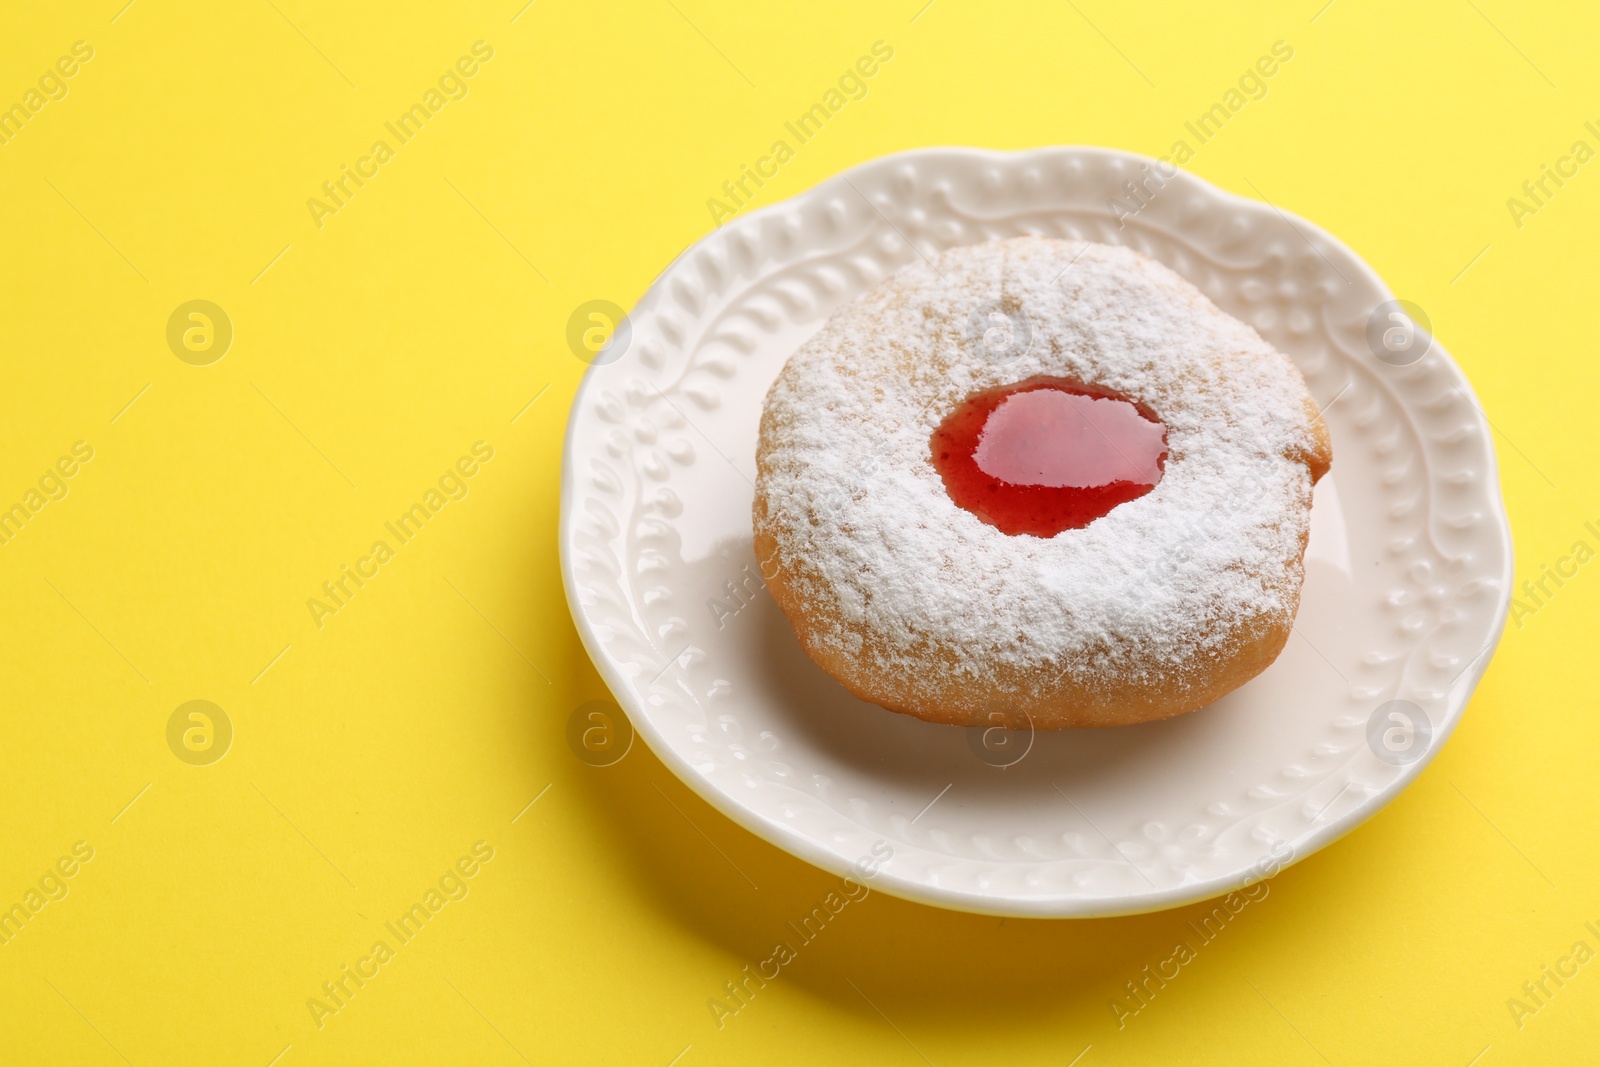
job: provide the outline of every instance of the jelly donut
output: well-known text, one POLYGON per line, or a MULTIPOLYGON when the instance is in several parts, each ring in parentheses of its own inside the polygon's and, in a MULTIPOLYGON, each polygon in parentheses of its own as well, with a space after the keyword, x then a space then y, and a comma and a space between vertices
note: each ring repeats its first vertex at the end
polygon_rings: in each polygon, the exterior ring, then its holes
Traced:
POLYGON ((950 250, 902 269, 836 312, 788 361, 764 400, 757 455, 753 542, 770 590, 810 657, 860 699, 939 723, 1042 729, 1126 724, 1172 717, 1207 705, 1261 673, 1285 647, 1298 606, 1314 484, 1332 463, 1327 429, 1294 364, 1173 271, 1129 249, 1076 241, 1023 237, 950 250))

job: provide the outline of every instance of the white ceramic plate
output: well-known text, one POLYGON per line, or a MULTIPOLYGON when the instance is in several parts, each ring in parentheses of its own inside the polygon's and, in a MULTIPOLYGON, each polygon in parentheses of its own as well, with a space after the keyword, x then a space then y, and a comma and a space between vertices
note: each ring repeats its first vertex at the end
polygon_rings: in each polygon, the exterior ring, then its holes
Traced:
POLYGON ((560 542, 568 604, 591 657, 634 725, 662 761, 712 805, 757 835, 836 875, 893 849, 872 886, 935 905, 1004 916, 1121 915, 1175 906, 1240 888, 1331 842, 1377 812, 1417 776, 1455 727, 1505 623, 1513 563, 1489 428, 1459 367, 1423 334, 1408 355, 1379 360, 1369 342, 1369 319, 1392 294, 1354 253, 1313 225, 1180 172, 1134 213, 1125 182, 1147 179, 1151 159, 1097 148, 1052 148, 1013 154, 963 149, 916 150, 860 165, 795 198, 730 221, 679 256, 636 305, 625 352, 620 339, 587 373, 572 408, 563 465, 560 542), (1291 644, 1267 672, 1210 708, 1158 724, 1020 736, 933 725, 858 701, 809 661, 759 580, 751 539, 754 456, 762 398, 786 359, 836 308, 902 266, 937 250, 1025 232, 1127 245, 1170 266, 1296 361, 1332 427, 1335 466, 1316 491, 1303 600, 1291 644))

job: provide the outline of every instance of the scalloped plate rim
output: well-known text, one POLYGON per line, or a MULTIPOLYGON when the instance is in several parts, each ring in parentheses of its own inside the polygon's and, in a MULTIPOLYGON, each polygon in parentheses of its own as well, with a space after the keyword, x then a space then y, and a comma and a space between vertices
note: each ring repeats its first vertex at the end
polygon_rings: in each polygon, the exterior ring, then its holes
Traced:
MULTIPOLYGON (((577 598, 571 550, 573 508, 575 416, 600 368, 591 364, 585 371, 571 403, 563 439, 558 534, 561 575, 568 608, 586 651, 611 693, 659 760, 698 796, 742 828, 828 873, 843 876, 851 872, 850 863, 811 837, 742 804, 710 783, 673 749, 644 708, 629 707, 627 678, 604 650, 577 598)), ((1473 420, 1485 434, 1485 500, 1499 531, 1502 551, 1499 588, 1491 635, 1477 659, 1451 683, 1444 720, 1436 726, 1436 740, 1418 760, 1404 766, 1391 782, 1321 828, 1308 834, 1285 867, 1319 852, 1367 822, 1404 792, 1438 756, 1456 729, 1503 636, 1512 598, 1514 546, 1499 479, 1499 462, 1490 428, 1468 376, 1435 336, 1433 347, 1468 396, 1473 420)), ((1105 895, 1046 895, 1022 897, 949 888, 898 876, 887 866, 880 870, 871 887, 920 904, 971 913, 1018 918, 1086 918, 1134 915, 1180 907, 1228 893, 1253 883, 1249 869, 1160 889, 1105 895)), ((798 201, 823 196, 851 175, 904 159, 958 159, 1017 162, 1025 159, 1082 153, 1152 165, 1157 159, 1137 153, 1094 145, 1051 145, 1012 151, 963 146, 932 146, 902 150, 858 162, 789 197, 739 216, 745 226, 792 208, 798 201)), ((1180 169, 1184 176, 1221 201, 1256 209, 1268 207, 1345 254, 1387 297, 1394 295, 1380 274, 1344 242, 1315 223, 1267 201, 1242 197, 1192 172, 1180 169)), ((692 241, 653 279, 628 314, 649 310, 661 296, 664 280, 683 259, 721 233, 720 226, 692 241)))

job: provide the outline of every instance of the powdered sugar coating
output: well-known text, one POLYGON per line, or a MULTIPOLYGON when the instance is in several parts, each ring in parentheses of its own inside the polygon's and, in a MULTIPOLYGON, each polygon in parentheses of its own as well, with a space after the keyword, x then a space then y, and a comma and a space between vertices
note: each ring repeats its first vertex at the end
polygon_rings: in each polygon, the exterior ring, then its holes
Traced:
POLYGON ((1270 663, 1297 608, 1314 467, 1326 466, 1326 444, 1300 374, 1284 356, 1173 272, 1127 248, 1027 237, 952 250, 904 269, 842 309, 790 359, 765 400, 755 511, 757 541, 772 544, 785 595, 779 597, 814 656, 860 694, 894 708, 948 721, 983 721, 972 713, 1049 710, 1067 690, 1076 701, 1111 709, 1132 704, 1182 711, 1214 698, 1230 658, 1266 642, 1265 657, 1229 689, 1270 663), (1169 453, 1159 485, 1084 527, 1047 538, 1004 534, 953 503, 930 460, 930 434, 970 394, 1038 375, 1078 379, 1142 403, 1165 423, 1169 453), (1027 319, 1032 341, 1022 355, 995 361, 968 321, 988 304, 1027 319))

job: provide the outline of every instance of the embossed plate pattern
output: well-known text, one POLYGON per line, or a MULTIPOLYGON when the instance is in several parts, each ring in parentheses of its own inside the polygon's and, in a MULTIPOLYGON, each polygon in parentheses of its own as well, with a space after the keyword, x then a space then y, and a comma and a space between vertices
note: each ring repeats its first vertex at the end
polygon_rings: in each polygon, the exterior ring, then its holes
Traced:
POLYGON ((573 402, 563 464, 560 543, 568 604, 590 655, 634 726, 662 761, 707 801, 747 829, 819 867, 843 875, 880 840, 894 849, 873 887, 928 904, 1005 916, 1094 916, 1157 910, 1228 892, 1323 847, 1374 814, 1416 776, 1450 735, 1497 642, 1509 604, 1511 552, 1489 427, 1462 372, 1438 343, 1407 367, 1379 362, 1366 342, 1369 316, 1392 294, 1354 253, 1313 225, 1180 172, 1129 218, 1127 187, 1153 160, 1098 148, 1051 148, 1013 154, 964 149, 917 150, 862 164, 795 198, 731 221, 690 248, 657 279, 631 314, 632 339, 619 358, 591 366, 573 402), (1005 767, 972 731, 924 723, 857 701, 809 661, 763 587, 750 541, 755 445, 762 397, 787 357, 839 306, 905 264, 938 250, 1024 232, 1127 245, 1172 267, 1296 361, 1332 427, 1335 467, 1317 488, 1303 602, 1289 647, 1266 673, 1210 708, 1166 722, 1107 730, 1039 732, 1021 760, 1005 767), (1380 760, 1367 724, 1389 700, 1409 700, 1427 716, 1418 759, 1380 760))

